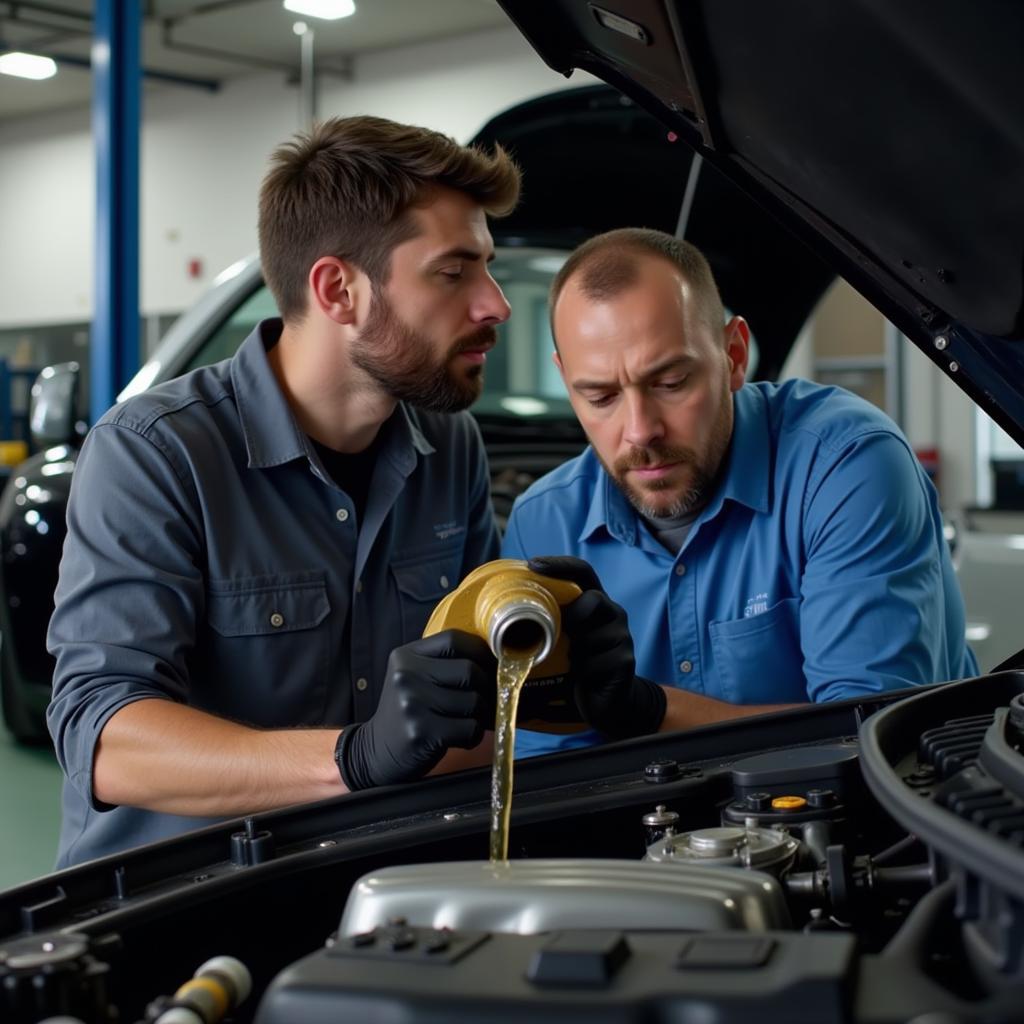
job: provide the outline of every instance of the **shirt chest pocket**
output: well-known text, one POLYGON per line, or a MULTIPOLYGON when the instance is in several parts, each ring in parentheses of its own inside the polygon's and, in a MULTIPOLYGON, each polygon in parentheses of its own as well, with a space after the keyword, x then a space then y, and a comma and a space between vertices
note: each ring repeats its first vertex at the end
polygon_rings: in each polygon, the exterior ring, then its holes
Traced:
POLYGON ((397 591, 401 615, 402 643, 411 641, 420 637, 433 610, 440 601, 458 585, 462 556, 462 546, 458 545, 431 552, 429 556, 405 561, 395 560, 391 566, 391 572, 397 591))
POLYGON ((808 699, 804 674, 799 622, 800 598, 789 598, 781 601, 759 614, 744 619, 710 622, 709 630, 719 691, 716 696, 735 704, 759 704, 801 702, 808 699))
POLYGON ((323 574, 316 571, 290 574, 210 581, 207 597, 207 637, 200 702, 206 709, 255 725, 266 727, 317 724, 324 710, 329 668, 331 606, 323 574))

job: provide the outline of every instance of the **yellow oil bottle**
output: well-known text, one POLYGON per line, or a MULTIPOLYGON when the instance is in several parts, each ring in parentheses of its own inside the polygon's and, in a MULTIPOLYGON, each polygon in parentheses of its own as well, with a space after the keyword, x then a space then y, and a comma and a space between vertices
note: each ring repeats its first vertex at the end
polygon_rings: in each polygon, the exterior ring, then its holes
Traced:
POLYGON ((581 591, 576 583, 532 573, 524 560, 498 559, 485 564, 468 574, 459 586, 438 604, 427 623, 424 636, 454 628, 479 635, 486 641, 497 658, 532 656, 532 665, 522 691, 517 722, 523 728, 560 733, 576 732, 585 728, 566 680, 569 667, 569 640, 561 632, 561 607, 580 597, 581 591))

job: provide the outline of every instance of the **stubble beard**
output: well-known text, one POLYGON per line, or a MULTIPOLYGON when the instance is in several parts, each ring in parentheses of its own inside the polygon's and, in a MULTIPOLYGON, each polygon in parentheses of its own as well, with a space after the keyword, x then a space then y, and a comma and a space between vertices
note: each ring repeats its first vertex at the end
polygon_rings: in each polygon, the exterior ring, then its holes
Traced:
POLYGON ((726 398, 705 452, 700 454, 690 447, 659 445, 632 448, 626 455, 619 457, 611 467, 599 456, 600 461, 617 486, 634 508, 643 516, 650 519, 679 517, 701 509, 709 500, 731 440, 733 424, 731 394, 727 392, 726 398), (675 462, 688 476, 682 485, 668 478, 647 481, 642 487, 629 482, 628 470, 675 462), (653 503, 652 496, 675 489, 679 491, 666 503, 653 503))
POLYGON ((494 326, 486 326, 453 342, 445 356, 439 359, 435 356, 433 343, 425 333, 409 327, 401 321, 381 292, 374 288, 369 316, 352 349, 351 358, 354 365, 365 373, 386 393, 395 399, 424 410, 447 413, 467 409, 480 395, 484 384, 483 365, 468 365, 459 373, 453 364, 458 354, 466 350, 492 346, 497 339, 494 326))

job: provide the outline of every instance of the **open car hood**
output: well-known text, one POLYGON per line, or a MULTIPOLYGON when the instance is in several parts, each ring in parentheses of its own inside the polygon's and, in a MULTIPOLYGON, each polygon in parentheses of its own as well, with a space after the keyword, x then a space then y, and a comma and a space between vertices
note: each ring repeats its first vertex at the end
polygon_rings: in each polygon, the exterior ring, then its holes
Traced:
MULTIPOLYGON (((498 0, 548 65, 567 75, 576 67, 595 74, 627 94, 802 239, 924 351, 1020 443, 1024 443, 1024 263, 1024 72, 1018 53, 1024 34, 1024 6, 1010 3, 968 4, 855 0, 840 5, 798 0, 781 3, 762 0, 551 0, 498 0)), ((803 272, 797 267, 788 282, 797 285, 803 272)))

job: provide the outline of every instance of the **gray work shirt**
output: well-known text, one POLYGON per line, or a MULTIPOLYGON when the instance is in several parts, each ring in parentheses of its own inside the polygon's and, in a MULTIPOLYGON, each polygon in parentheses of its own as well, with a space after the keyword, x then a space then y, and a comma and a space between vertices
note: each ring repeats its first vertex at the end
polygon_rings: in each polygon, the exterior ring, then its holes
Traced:
POLYGON ((48 723, 65 776, 58 868, 171 835, 211 821, 98 804, 91 793, 95 742, 111 715, 139 698, 170 699, 256 727, 339 726, 370 717, 376 706, 390 650, 420 636, 433 606, 473 568, 497 555, 498 541, 491 508, 486 458, 477 426, 469 414, 436 414, 399 405, 384 426, 362 523, 350 498, 331 481, 281 393, 265 353, 280 337, 281 321, 269 320, 252 332, 233 358, 160 385, 111 409, 91 430, 74 473, 68 512, 68 530, 47 644, 57 661, 48 723))

